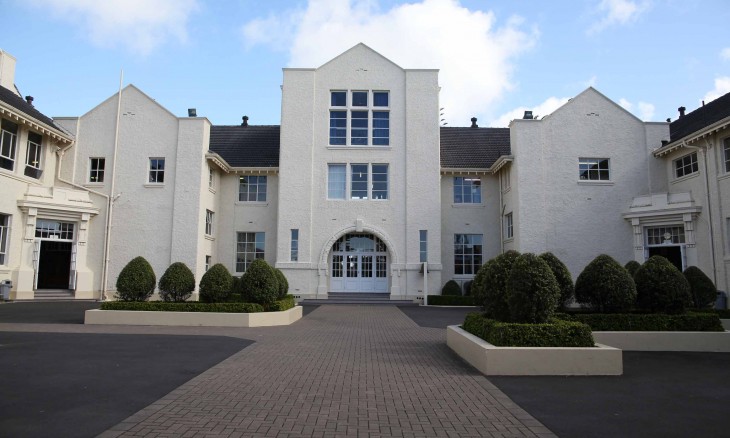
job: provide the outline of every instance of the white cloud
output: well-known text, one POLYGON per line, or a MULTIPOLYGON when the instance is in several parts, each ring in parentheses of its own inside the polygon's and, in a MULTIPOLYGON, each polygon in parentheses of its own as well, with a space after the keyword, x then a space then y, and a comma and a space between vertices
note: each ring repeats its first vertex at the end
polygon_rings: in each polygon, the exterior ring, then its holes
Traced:
POLYGON ((594 34, 599 33, 607 28, 616 25, 625 25, 634 22, 645 12, 649 9, 651 5, 650 0, 642 0, 638 1, 632 0, 601 0, 596 9, 595 14, 602 16, 588 28, 587 34, 594 34))
POLYGON ((624 108, 628 111, 632 111, 633 107, 633 104, 626 99, 624 98, 620 98, 618 102, 618 104, 624 108))
POLYGON ((404 68, 440 68, 439 80, 442 87, 440 103, 445 109, 445 117, 451 126, 468 126, 470 117, 475 116, 485 119, 490 107, 507 91, 514 87, 513 72, 515 59, 533 45, 538 36, 537 29, 525 30, 521 18, 512 17, 499 27, 493 12, 472 11, 462 6, 457 0, 428 0, 395 6, 388 10, 381 10, 376 0, 310 0, 304 10, 291 10, 263 19, 251 20, 241 28, 248 45, 264 44, 274 47, 289 46, 290 66, 315 68, 360 42, 366 44, 404 68), (291 40, 284 45, 263 23, 278 23, 291 40))
POLYGON ((31 0, 30 3, 43 11, 48 11, 62 19, 80 26, 80 32, 87 35, 93 44, 102 47, 112 47, 121 46, 139 54, 148 54, 171 38, 183 42, 187 39, 186 25, 191 14, 198 9, 197 0, 31 0))
POLYGON ((499 127, 504 127, 508 126, 511 120, 523 118, 525 110, 532 110, 534 118, 541 118, 548 115, 569 101, 569 98, 550 97, 540 104, 533 107, 518 107, 500 116, 489 124, 490 126, 499 127))
POLYGON ((618 104, 627 110, 635 115, 640 119, 644 121, 651 121, 655 114, 655 107, 653 104, 640 101, 636 104, 637 111, 634 111, 634 104, 624 98, 618 100, 618 104))
POLYGON ((720 56, 722 59, 727 61, 730 60, 730 47, 729 47, 722 49, 720 53, 720 56))
POLYGON ((704 102, 707 103, 720 97, 730 92, 730 76, 725 76, 723 77, 719 77, 715 79, 715 88, 707 93, 704 97, 704 102))

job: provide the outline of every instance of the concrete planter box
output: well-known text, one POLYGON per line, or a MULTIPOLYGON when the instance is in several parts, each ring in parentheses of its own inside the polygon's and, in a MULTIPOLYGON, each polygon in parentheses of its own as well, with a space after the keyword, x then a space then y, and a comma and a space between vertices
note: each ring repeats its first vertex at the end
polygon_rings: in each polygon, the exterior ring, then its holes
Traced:
POLYGON ((497 347, 469 333, 457 326, 448 326, 447 331, 447 345, 461 357, 486 375, 619 375, 623 373, 622 353, 620 349, 597 344, 595 348, 553 347, 497 347))
POLYGON ((628 351, 675 351, 698 352, 730 352, 730 332, 644 332, 640 331, 630 332, 603 332, 593 331, 595 341, 628 351))
POLYGON ((109 310, 86 310, 85 315, 85 324, 118 325, 180 326, 244 327, 256 327, 288 325, 302 318, 302 306, 296 306, 289 310, 276 312, 240 313, 196 312, 131 311, 109 310))

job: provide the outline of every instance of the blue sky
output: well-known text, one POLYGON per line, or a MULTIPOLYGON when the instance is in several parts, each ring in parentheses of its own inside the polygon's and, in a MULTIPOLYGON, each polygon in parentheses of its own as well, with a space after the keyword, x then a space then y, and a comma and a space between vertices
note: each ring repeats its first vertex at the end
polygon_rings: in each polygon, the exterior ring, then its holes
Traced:
POLYGON ((282 67, 316 67, 361 41, 405 68, 440 68, 441 101, 448 126, 466 126, 471 116, 478 117, 480 126, 503 126, 529 108, 541 117, 591 85, 644 120, 659 121, 676 118, 679 105, 691 110, 730 91, 730 11, 725 0, 561 0, 547 1, 525 0, 427 0, 406 2, 393 0, 225 1, 182 0, 0 0, 3 28, 0 48, 17 57, 16 84, 24 95, 34 95, 36 107, 49 116, 80 116, 117 91, 120 70, 124 69, 124 84, 133 83, 175 114, 184 117, 191 106, 215 124, 239 124, 244 113, 252 124, 279 124, 282 67))

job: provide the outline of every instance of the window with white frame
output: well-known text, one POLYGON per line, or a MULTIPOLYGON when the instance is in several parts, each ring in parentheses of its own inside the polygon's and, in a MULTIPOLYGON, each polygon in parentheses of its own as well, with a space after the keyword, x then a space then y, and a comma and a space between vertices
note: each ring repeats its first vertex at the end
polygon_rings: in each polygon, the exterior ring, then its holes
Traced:
POLYGON ((482 265, 482 244, 483 236, 480 234, 454 234, 454 271, 455 275, 474 275, 482 265))
POLYGON ((27 176, 37 179, 41 178, 42 172, 41 166, 42 152, 42 136, 34 132, 29 132, 28 137, 28 141, 26 153, 26 165, 24 173, 27 176))
POLYGON ((344 164, 328 164, 328 199, 337 199, 344 200, 346 197, 346 172, 347 166, 344 164))
POLYGON ((90 158, 89 171, 89 183, 104 183, 105 163, 105 158, 93 157, 90 158))
POLYGON ((35 238, 61 240, 73 240, 74 236, 74 224, 72 223, 62 222, 50 220, 36 219, 35 238))
POLYGON ((654 227, 646 228, 646 236, 647 240, 646 242, 647 246, 669 245, 685 244, 685 234, 683 226, 670 226, 668 227, 654 227))
POLYGON ((265 232, 238 232, 237 235, 236 262, 236 272, 240 273, 244 273, 250 264, 256 259, 263 259, 265 255, 265 232))
POLYGON ((205 223, 205 234, 209 236, 213 236, 213 230, 214 212, 210 211, 211 210, 206 210, 205 223))
POLYGON ((212 258, 210 255, 206 255, 205 258, 205 263, 204 270, 207 272, 211 266, 212 258))
POLYGON ((423 263, 427 262, 428 258, 428 234, 427 230, 419 230, 419 242, 420 262, 423 263))
POLYGON ((333 200, 342 200, 347 199, 347 188, 349 183, 349 199, 356 200, 366 200, 370 199, 379 200, 385 200, 389 199, 389 165, 382 163, 354 163, 349 165, 343 164, 328 164, 327 198, 333 200))
POLYGON ((511 184, 510 167, 506 166, 501 169, 500 173, 501 191, 505 191, 511 188, 511 184))
POLYGON ((461 204, 461 203, 470 204, 479 204, 482 202, 481 191, 481 178, 461 177, 454 177, 454 203, 461 204))
POLYGON ((149 159, 149 177, 148 182, 152 184, 163 184, 164 182, 165 162, 165 158, 159 157, 154 157, 149 159))
POLYGON ((214 171, 212 167, 209 167, 209 177, 208 181, 209 185, 209 188, 212 189, 214 188, 214 171))
POLYGON ((589 158, 581 157, 579 160, 579 179, 585 181, 610 181, 610 158, 589 158))
POLYGON ((290 240, 290 261, 298 261, 299 235, 299 229, 291 229, 290 240))
POLYGON ((18 125, 4 119, 3 118, 0 127, 0 168, 13 171, 15 163, 16 157, 17 141, 18 125))
POLYGON ((675 174, 675 178, 679 178, 698 172, 699 168, 698 167, 697 154, 698 153, 694 152, 679 158, 673 161, 675 174))
POLYGON ((513 214, 512 212, 505 214, 505 219, 504 223, 505 229, 505 238, 508 239, 513 238, 513 214))
POLYGON ((0 214, 0 265, 8 265, 8 253, 10 225, 10 216, 5 214, 0 214))
POLYGON ((389 111, 389 91, 354 90, 350 91, 342 90, 334 90, 330 92, 329 133, 329 144, 335 146, 388 146, 390 134, 389 111))
POLYGON ((266 202, 267 186, 267 177, 265 176, 244 175, 239 178, 239 202, 266 202))
POLYGON ((725 139, 724 140, 724 146, 723 150, 724 156, 724 168, 725 172, 729 172, 730 174, 730 137, 725 139))

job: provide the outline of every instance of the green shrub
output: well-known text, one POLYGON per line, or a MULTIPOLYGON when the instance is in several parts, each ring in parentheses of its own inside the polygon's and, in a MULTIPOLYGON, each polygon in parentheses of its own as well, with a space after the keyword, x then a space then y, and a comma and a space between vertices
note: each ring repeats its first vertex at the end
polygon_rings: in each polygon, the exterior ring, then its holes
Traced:
POLYGON ((463 285, 463 295, 466 296, 471 296, 471 291, 473 283, 473 280, 468 280, 470 281, 466 281, 463 285))
POLYGON ((467 315, 463 325, 464 330, 496 346, 529 347, 595 347, 590 327, 582 323, 555 319, 551 318, 549 323, 539 324, 525 324, 501 322, 486 318, 483 314, 474 312, 467 315))
POLYGON ((221 303, 227 301, 231 293, 231 287, 233 282, 233 278, 225 266, 219 263, 209 268, 202 277, 199 286, 199 291, 200 301, 208 303, 221 303))
POLYGON ((635 276, 637 270, 641 267, 640 263, 634 260, 630 260, 632 261, 627 262, 625 266, 624 266, 627 271, 628 271, 632 278, 635 276))
POLYGON ((296 306, 296 302, 293 295, 286 295, 282 298, 277 300, 265 307, 265 311, 283 311, 288 310, 296 306))
POLYGON ((548 264, 543 259, 532 253, 525 253, 518 257, 514 262, 506 284, 511 321, 518 323, 546 323, 554 312, 561 294, 558 284, 548 264))
POLYGON ((278 287, 278 298, 283 299, 287 295, 289 287, 288 282, 283 272, 279 269, 274 269, 275 274, 277 279, 278 287))
POLYGON ((574 284, 570 272, 564 263, 556 256, 550 252, 545 252, 539 256, 547 263, 556 279, 561 292, 557 307, 559 309, 565 308, 574 299, 574 284))
POLYGON ((459 296, 437 295, 428 295, 428 305, 455 306, 472 306, 476 305, 472 296, 459 296))
POLYGON ((461 289, 458 283, 454 280, 450 280, 446 282, 442 289, 441 294, 447 296, 461 296, 461 289))
POLYGON ((471 286, 471 294, 474 299, 474 304, 479 306, 484 307, 485 303, 485 290, 486 284, 485 280, 489 267, 487 267, 495 262, 493 258, 482 265, 477 272, 471 286))
POLYGON ((146 301, 153 294, 156 284, 156 277, 150 264, 145 258, 140 256, 133 259, 122 269, 116 282, 116 298, 122 301, 146 301))
POLYGON ((575 286, 575 295, 577 302, 584 304, 601 313, 618 313, 628 310, 634 305, 636 298, 636 286, 628 271, 608 255, 602 254, 589 263, 577 278, 575 286))
POLYGON ((713 309, 716 314, 722 319, 730 319, 730 309, 713 309))
POLYGON ((651 256, 636 273, 634 278, 637 290, 637 307, 650 312, 676 314, 684 312, 691 304, 690 285, 682 273, 666 258, 659 256, 651 256))
POLYGON ((195 277, 191 270, 183 262, 176 262, 169 266, 161 278, 158 285, 161 297, 163 301, 174 302, 182 302, 187 300, 191 295, 195 287, 195 277))
POLYGON ((279 284, 274 269, 263 259, 255 259, 248 267, 245 273, 242 277, 241 284, 243 291, 243 296, 252 302, 261 304, 265 306, 271 304, 279 298, 279 284))
POLYGON ((506 284, 511 271, 513 263, 521 255, 516 251, 511 250, 499 255, 486 264, 486 271, 483 278, 484 296, 484 307, 486 312, 490 317, 500 321, 510 321, 510 315, 506 284))
POLYGON ((695 308, 709 308, 714 304, 717 298, 717 288, 710 278, 703 273, 697 266, 689 266, 683 273, 690 286, 690 290, 693 302, 695 308))
POLYGON ((231 291, 230 297, 231 295, 231 297, 235 295, 240 295, 241 289, 241 277, 232 276, 231 291))
POLYGON ((103 302, 101 305, 101 310, 116 310, 139 311, 186 312, 210 312, 233 313, 252 313, 263 312, 264 308, 261 305, 252 303, 213 303, 191 302, 168 302, 154 301, 152 302, 103 302))
POLYGON ((717 313, 690 313, 679 315, 653 314, 589 314, 573 313, 571 314, 556 314, 555 317, 563 320, 580 322, 589 325, 593 331, 724 331, 717 313))

